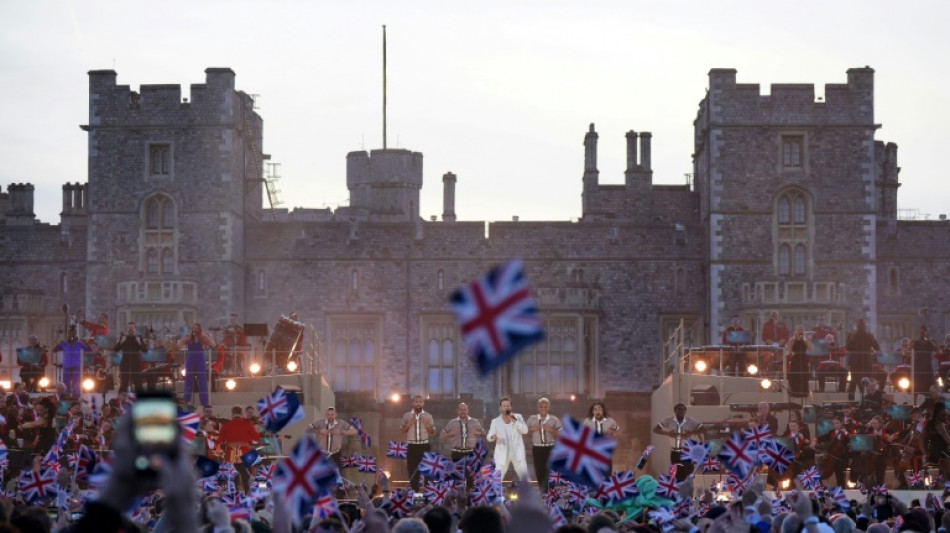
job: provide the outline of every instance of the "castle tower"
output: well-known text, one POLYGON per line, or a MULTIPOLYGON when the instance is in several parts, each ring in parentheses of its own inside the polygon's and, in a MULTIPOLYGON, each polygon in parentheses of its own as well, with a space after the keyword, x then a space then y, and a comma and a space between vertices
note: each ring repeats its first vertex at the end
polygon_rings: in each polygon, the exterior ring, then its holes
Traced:
POLYGON ((423 157, 422 153, 401 149, 378 149, 370 152, 360 151, 350 152, 347 156, 347 186, 350 192, 350 205, 346 212, 349 216, 364 220, 384 222, 405 222, 416 221, 419 217, 419 198, 422 185, 423 157))

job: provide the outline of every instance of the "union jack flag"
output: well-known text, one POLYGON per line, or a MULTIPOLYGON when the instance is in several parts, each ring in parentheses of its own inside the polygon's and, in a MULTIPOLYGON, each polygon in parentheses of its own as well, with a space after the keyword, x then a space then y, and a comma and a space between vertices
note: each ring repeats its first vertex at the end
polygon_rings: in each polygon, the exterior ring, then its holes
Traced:
POLYGON ((723 488, 740 496, 748 486, 753 476, 745 477, 741 477, 729 472, 723 482, 723 488))
POLYGON ((112 470, 112 461, 113 457, 111 454, 101 453, 89 477, 89 485, 96 487, 103 487, 111 474, 112 470))
POLYGON ((442 483, 433 483, 431 482, 426 484, 423 491, 426 499, 434 506, 442 505, 450 490, 450 486, 442 483))
POLYGON ((673 514, 680 518, 684 518, 689 515, 692 504, 692 498, 688 497, 682 499, 673 506, 672 510, 673 514))
POLYGON ((390 441, 387 447, 386 456, 389 457, 401 459, 407 459, 408 449, 407 443, 403 442, 390 441))
POLYGON ((831 488, 830 493, 834 502, 837 506, 843 509, 850 509, 850 503, 845 492, 843 488, 839 486, 831 488))
POLYGON ((99 461, 98 455, 92 450, 85 445, 81 445, 78 452, 76 454, 75 477, 77 481, 88 480, 99 461))
POLYGON ((716 458, 711 456, 707 456, 705 460, 701 464, 701 468, 703 473, 710 472, 719 472, 721 469, 721 462, 716 458))
POLYGON ((359 472, 377 472, 377 463, 375 457, 371 456, 364 456, 360 455, 357 461, 357 467, 359 472))
POLYGON ((682 445, 681 460, 685 462, 692 462, 696 464, 701 464, 708 455, 710 449, 710 445, 699 442, 693 439, 687 439, 682 445))
POLYGON ((514 356, 517 352, 543 339, 544 335, 543 326, 531 297, 519 260, 512 260, 492 269, 486 276, 456 290, 450 297, 451 306, 458 318, 465 343, 475 357, 482 374, 487 374, 514 356))
MULTIPOLYGON (((586 500, 589 492, 587 487, 583 485, 574 483, 568 483, 568 501, 570 504, 577 505, 583 504, 586 500)), ((600 490, 603 486, 598 487, 598 493, 594 495, 595 499, 602 500, 600 499, 606 500, 608 495, 600 490)))
POLYGON ((313 436, 306 433, 295 446, 289 456, 280 460, 276 465, 272 480, 274 490, 281 495, 281 499, 292 516, 296 524, 300 524, 304 515, 318 496, 320 491, 329 492, 336 481, 339 473, 321 449, 313 436))
POLYGON ((542 497, 546 504, 550 505, 559 500, 561 496, 560 492, 554 488, 550 488, 544 493, 542 497))
POLYGON ((488 448, 483 439, 478 439, 475 444, 472 452, 479 461, 484 461, 488 453, 488 448))
POLYGON ((382 507, 388 511, 392 515, 398 517, 404 517, 411 514, 412 504, 412 497, 410 492, 402 489, 397 489, 392 492, 390 499, 385 502, 382 507))
POLYGON ((200 425, 200 416, 196 413, 191 413, 179 410, 177 418, 182 438, 190 444, 194 440, 200 425))
POLYGON ((232 521, 237 519, 250 520, 251 515, 250 510, 247 506, 237 504, 235 505, 229 505, 229 514, 232 521))
POLYGON ((678 485, 675 478, 669 475, 660 475, 657 483, 656 494, 668 498, 674 498, 678 493, 678 485))
POLYGON ((884 484, 883 484, 872 487, 872 492, 880 494, 885 495, 889 494, 889 490, 887 486, 884 484))
POLYGON ((322 492, 317 498, 314 503, 312 511, 313 516, 318 519, 326 519, 334 515, 338 512, 338 503, 331 493, 327 492, 322 492))
POLYGON ((906 474, 905 476, 910 486, 915 486, 922 485, 924 481, 925 473, 922 471, 915 472, 911 472, 906 474))
POLYGON ((426 474, 437 479, 443 479, 448 471, 450 461, 437 452, 424 452, 417 471, 421 474, 426 474))
POLYGON ((549 485, 553 485, 562 484, 566 483, 566 481, 559 471, 554 470, 549 473, 549 485))
POLYGON ((567 522, 561 510, 557 505, 549 504, 548 507, 548 516, 552 522, 552 526, 556 529, 567 524, 567 522))
POLYGON ((22 495, 25 501, 32 502, 49 497, 55 494, 56 488, 56 473, 50 469, 42 469, 38 472, 26 469, 21 472, 18 482, 19 491, 22 495))
POLYGON ((570 416, 564 416, 563 427, 551 452, 549 463, 549 468, 560 472, 566 478, 595 488, 603 482, 605 475, 609 474, 610 463, 616 444, 616 440, 605 435, 598 435, 593 429, 578 421, 573 420, 570 416))
POLYGON ((674 514, 668 509, 662 507, 656 510, 648 512, 649 518, 657 523, 660 527, 662 531, 669 531, 674 528, 673 522, 676 518, 674 514))
POLYGON ((774 440, 770 440, 759 449, 758 454, 759 460, 780 475, 786 471, 794 460, 794 453, 786 448, 774 440))
POLYGON ((360 417, 356 417, 348 419, 357 431, 358 436, 364 447, 369 448, 371 447, 371 437, 363 430, 362 426, 362 422, 360 417))
MULTIPOLYGON (((621 471, 611 475, 601 486, 606 496, 610 501, 617 502, 622 502, 639 494, 639 490, 636 488, 634 475, 629 471, 621 471)), ((660 492, 658 488, 657 493, 660 492)))
POLYGON ((944 505, 943 501, 941 497, 935 496, 931 498, 931 506, 934 511, 944 511, 944 505))
POLYGON ((275 467, 274 463, 270 465, 259 465, 255 473, 255 481, 269 483, 271 482, 272 476, 275 467))
POLYGON ((494 495, 492 484, 489 482, 480 482, 475 484, 470 494, 472 505, 478 506, 489 505, 494 495))
POLYGON ((360 456, 354 453, 354 454, 346 456, 341 456, 339 460, 341 468, 357 468, 360 456))
POLYGON ((257 402, 257 409, 267 430, 276 434, 286 426, 294 423, 304 418, 304 412, 295 393, 286 391, 281 387, 277 387, 272 394, 263 398, 257 402))
POLYGON ((820 473, 816 467, 812 466, 807 469, 800 474, 799 473, 798 479, 806 490, 814 490, 820 483, 820 473))
POLYGON ((754 444, 745 440, 738 432, 734 432, 729 439, 725 441, 719 453, 719 459, 722 460, 727 469, 741 477, 745 477, 755 464, 757 451, 754 444))

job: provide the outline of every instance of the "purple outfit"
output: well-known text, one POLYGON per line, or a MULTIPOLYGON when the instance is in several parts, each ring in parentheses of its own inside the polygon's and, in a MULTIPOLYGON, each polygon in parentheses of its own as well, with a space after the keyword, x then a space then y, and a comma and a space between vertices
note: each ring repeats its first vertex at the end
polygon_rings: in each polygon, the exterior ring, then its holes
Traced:
POLYGON ((62 351, 63 355, 62 363, 63 373, 63 381, 66 387, 66 395, 71 398, 78 398, 80 393, 80 382, 83 350, 90 352, 94 351, 82 341, 76 340, 74 341, 64 341, 58 344, 53 350, 53 352, 62 351))
POLYGON ((208 389, 208 366, 205 354, 204 345, 199 339, 198 341, 186 343, 187 351, 185 364, 186 372, 184 387, 184 399, 186 403, 190 403, 192 398, 194 386, 193 381, 197 379, 199 399, 203 406, 210 405, 208 389))

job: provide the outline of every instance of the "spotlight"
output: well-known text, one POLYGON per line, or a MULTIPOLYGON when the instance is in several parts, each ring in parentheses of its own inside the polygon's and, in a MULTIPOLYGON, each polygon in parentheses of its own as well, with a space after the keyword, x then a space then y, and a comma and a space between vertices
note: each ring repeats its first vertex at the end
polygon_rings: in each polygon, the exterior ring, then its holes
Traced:
POLYGON ((86 392, 90 392, 94 390, 95 386, 95 384, 94 380, 90 378, 85 378, 82 383, 82 387, 86 392))
POLYGON ((850 371, 849 370, 846 377, 846 381, 850 383, 852 380, 852 375, 850 371))
POLYGON ((288 362, 286 367, 288 371, 292 372, 296 372, 296 371, 298 367, 297 362, 293 360, 292 360, 288 362))
POLYGON ((771 389, 772 385, 772 381, 767 378, 763 378, 760 382, 760 385, 763 390, 767 390, 771 389))
POLYGON ((944 382, 943 378, 938 376, 937 379, 937 385, 942 388, 944 387, 944 382))
POLYGON ((758 375, 757 374, 759 369, 758 368, 755 364, 750 364, 747 368, 747 373, 752 376, 758 375))
POLYGON ((50 379, 44 376, 40 379, 38 383, 39 387, 44 389, 48 387, 50 384, 50 379))
POLYGON ((182 377, 186 377, 186 369, 184 368, 182 368, 180 372, 182 377))
POLYGON ((401 398, 399 394, 400 393, 392 393, 392 394, 390 398, 393 403, 399 403, 399 402, 401 398))
POLYGON ((857 485, 856 482, 851 481, 847 481, 846 484, 847 489, 852 490, 850 489, 855 489, 857 485))
POLYGON ((225 382, 225 386, 227 390, 231 391, 235 389, 236 387, 236 383, 233 379, 229 379, 225 382))
POLYGON ((783 490, 787 489, 790 487, 791 481, 788 479, 785 479, 781 480, 780 485, 783 490))
POLYGON ((694 368, 697 372, 702 373, 706 371, 708 367, 707 363, 703 360, 700 359, 695 362, 694 367, 694 368))
POLYGON ((251 363, 249 366, 249 370, 252 375, 257 375, 261 370, 261 368, 260 364, 256 363, 251 363))
POLYGON ((387 470, 385 470, 381 473, 388 479, 392 478, 391 477, 391 472, 387 470))
POLYGON ((5 390, 9 390, 12 386, 12 384, 10 380, 3 380, 1 381, 0 382, 0 388, 4 389, 5 390))
POLYGON ((574 402, 576 400, 576 396, 575 394, 571 394, 569 398, 571 402, 574 402))
POLYGON ((910 386, 910 380, 906 377, 901 377, 898 381, 898 386, 901 390, 906 391, 910 386))

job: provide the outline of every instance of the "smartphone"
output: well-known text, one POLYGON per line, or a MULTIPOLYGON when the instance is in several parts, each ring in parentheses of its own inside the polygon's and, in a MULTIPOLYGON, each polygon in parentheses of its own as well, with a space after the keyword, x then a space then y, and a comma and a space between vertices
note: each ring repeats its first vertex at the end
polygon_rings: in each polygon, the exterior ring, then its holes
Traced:
POLYGON ((159 456, 176 457, 179 449, 180 428, 177 420, 178 408, 174 397, 171 393, 160 392, 140 393, 132 407, 132 430, 137 456, 135 462, 136 469, 144 473, 154 473, 155 458, 159 456))

